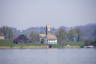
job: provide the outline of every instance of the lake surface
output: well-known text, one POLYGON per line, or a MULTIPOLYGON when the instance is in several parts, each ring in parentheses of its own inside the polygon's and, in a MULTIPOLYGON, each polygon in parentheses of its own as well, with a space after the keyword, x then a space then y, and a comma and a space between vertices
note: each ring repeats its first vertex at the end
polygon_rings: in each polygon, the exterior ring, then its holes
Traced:
POLYGON ((75 49, 68 48, 68 49, 66 48, 64 49, 0 49, 0 64, 96 64, 96 49, 92 48, 87 48, 89 49, 85 48, 79 48, 77 49, 73 48, 75 49))

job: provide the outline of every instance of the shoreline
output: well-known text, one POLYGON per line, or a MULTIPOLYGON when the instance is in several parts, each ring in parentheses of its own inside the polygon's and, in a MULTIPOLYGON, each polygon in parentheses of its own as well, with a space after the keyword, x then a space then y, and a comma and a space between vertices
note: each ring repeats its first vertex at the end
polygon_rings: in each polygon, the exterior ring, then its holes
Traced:
MULTIPOLYGON (((53 49, 55 47, 50 48, 47 46, 17 46, 13 47, 7 46, 0 46, 0 49, 53 49)), ((69 46, 71 47, 67 46, 69 47, 66 46, 62 47, 63 48, 82 48, 79 46, 69 46)), ((61 49, 61 48, 57 48, 60 49, 61 49)), ((83 48, 84 48, 84 47, 83 46, 83 48)), ((94 48, 95 48, 95 47, 94 46, 94 48)))
POLYGON ((13 47, 7 46, 0 46, 0 49, 29 49, 34 48, 32 49, 37 48, 35 49, 44 48, 50 48, 47 46, 22 46, 24 47, 20 46, 13 47))

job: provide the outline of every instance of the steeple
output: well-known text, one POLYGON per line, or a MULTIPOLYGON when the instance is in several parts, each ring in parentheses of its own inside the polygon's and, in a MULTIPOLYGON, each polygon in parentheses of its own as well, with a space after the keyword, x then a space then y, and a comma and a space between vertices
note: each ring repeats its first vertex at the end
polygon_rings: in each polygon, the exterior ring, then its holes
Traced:
POLYGON ((51 25, 49 24, 46 25, 46 30, 45 31, 47 36, 51 31, 51 25))

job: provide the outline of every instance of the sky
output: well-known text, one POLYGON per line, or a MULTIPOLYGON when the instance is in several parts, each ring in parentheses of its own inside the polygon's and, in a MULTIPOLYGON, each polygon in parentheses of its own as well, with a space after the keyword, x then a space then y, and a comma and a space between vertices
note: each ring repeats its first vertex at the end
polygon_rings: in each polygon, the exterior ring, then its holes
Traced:
POLYGON ((42 26, 48 24, 50 24, 55 27, 64 26, 69 27, 74 26, 78 26, 87 24, 92 23, 96 23, 96 0, 0 0, 0 26, 7 26, 14 27, 20 30, 22 30, 26 29, 30 27, 37 27, 42 26))

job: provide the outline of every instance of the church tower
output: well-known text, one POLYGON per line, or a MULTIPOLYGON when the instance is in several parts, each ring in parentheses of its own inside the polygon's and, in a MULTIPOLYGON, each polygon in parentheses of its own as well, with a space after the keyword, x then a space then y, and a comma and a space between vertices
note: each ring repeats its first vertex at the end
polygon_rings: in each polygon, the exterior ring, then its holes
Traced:
POLYGON ((46 31, 45 29, 46 35, 47 35, 51 33, 51 25, 49 24, 46 25, 46 31))

